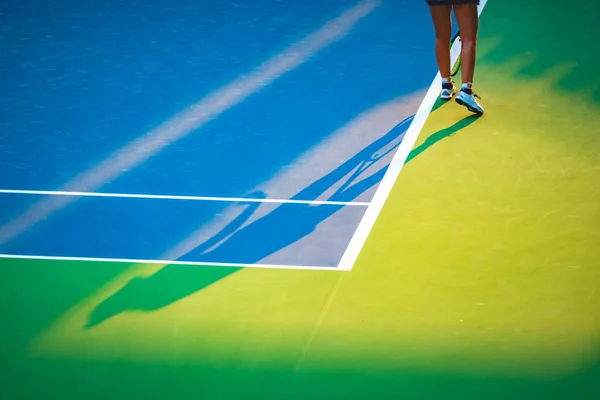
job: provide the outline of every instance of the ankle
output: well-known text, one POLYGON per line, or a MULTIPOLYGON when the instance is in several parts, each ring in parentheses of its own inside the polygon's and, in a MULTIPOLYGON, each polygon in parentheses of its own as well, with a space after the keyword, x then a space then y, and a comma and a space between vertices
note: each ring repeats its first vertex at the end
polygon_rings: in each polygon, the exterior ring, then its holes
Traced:
POLYGON ((472 94, 472 84, 471 82, 467 82, 462 84, 461 91, 462 91, 468 94, 472 94))

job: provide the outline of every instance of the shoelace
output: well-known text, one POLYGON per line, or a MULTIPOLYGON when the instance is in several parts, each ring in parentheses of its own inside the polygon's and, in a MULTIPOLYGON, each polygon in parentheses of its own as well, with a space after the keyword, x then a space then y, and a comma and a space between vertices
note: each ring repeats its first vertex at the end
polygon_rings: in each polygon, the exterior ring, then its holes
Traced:
MULTIPOLYGON (((474 98, 481 99, 481 97, 477 94, 471 91, 471 94, 470 95, 474 97, 474 98)), ((465 92, 468 96, 469 94, 468 92, 467 94, 467 92, 463 90, 463 92, 465 92)))

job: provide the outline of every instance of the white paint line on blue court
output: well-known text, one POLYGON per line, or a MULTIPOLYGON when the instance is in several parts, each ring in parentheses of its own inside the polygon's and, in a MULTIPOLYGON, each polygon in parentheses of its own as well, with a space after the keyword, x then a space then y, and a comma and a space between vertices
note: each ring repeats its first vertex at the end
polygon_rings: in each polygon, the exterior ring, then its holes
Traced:
POLYGON ((141 194, 108 193, 96 192, 47 191, 35 190, 12 190, 0 189, 0 194, 36 195, 49 196, 97 197, 132 199, 180 200, 185 201, 210 201, 240 203, 266 203, 289 204, 323 205, 342 206, 358 206, 365 207, 370 204, 367 202, 354 202, 332 201, 279 199, 263 198, 250 198, 195 196, 163 195, 141 194))
MULTIPOLYGON (((360 223, 347 248, 338 266, 338 270, 350 271, 353 267, 391 191, 403 166, 415 143, 426 121, 439 94, 441 85, 441 77, 438 71, 416 114, 414 119, 396 153, 360 223)), ((452 66, 457 59, 460 53, 460 42, 456 41, 451 50, 452 66)), ((481 0, 478 10, 480 15, 488 0, 481 0)))

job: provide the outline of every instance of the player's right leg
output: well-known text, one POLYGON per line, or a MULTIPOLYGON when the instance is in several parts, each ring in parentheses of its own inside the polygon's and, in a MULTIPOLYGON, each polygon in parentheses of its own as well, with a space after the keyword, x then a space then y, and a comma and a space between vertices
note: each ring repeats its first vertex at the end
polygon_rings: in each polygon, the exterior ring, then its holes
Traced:
POLYGON ((484 110, 477 100, 479 98, 472 90, 475 66, 478 29, 478 9, 477 11, 478 0, 464 0, 459 4, 454 5, 454 13, 458 22, 461 39, 461 63, 462 85, 461 89, 456 98, 457 103, 464 106, 470 111, 479 115, 483 114, 484 110))

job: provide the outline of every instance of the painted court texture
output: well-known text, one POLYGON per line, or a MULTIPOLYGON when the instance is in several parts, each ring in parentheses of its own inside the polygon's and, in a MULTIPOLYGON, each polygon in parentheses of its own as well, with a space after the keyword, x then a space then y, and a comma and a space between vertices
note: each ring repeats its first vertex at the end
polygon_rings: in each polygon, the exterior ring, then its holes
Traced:
POLYGON ((489 0, 482 3, 475 85, 487 114, 478 119, 456 104, 436 101, 439 85, 433 51, 434 37, 426 2, 385 0, 223 1, 162 0, 98 2, 0 2, 0 255, 0 396, 4 399, 248 398, 273 399, 600 399, 600 99, 598 3, 579 0, 551 8, 546 1, 489 0))

